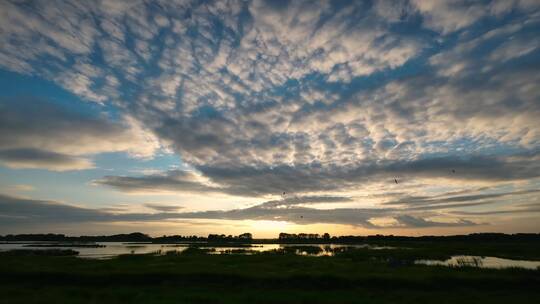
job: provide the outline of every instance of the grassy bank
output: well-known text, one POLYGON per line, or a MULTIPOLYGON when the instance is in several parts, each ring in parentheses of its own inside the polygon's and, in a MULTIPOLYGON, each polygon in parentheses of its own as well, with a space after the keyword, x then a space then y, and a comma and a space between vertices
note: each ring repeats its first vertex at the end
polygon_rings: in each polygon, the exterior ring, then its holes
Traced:
POLYGON ((279 252, 250 255, 208 255, 193 249, 187 254, 158 256, 143 255, 125 256, 109 260, 88 260, 72 257, 16 255, 0 255, 0 303, 397 303, 506 303, 510 301, 518 303, 540 303, 540 271, 517 269, 491 270, 487 269, 435 267, 392 262, 396 260, 405 261, 417 250, 366 250, 347 251, 334 257, 308 257, 279 252))

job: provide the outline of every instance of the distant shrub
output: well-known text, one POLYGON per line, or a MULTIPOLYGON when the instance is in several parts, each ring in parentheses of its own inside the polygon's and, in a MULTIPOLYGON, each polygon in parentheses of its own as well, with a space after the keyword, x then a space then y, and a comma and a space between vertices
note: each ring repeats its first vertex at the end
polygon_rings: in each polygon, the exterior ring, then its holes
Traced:
POLYGON ((79 254, 79 252, 74 250, 68 249, 48 249, 44 250, 24 249, 15 249, 7 251, 0 252, 0 256, 74 256, 79 254))
POLYGON ((215 252, 217 250, 214 248, 203 248, 191 246, 187 248, 184 251, 180 252, 180 254, 185 255, 189 255, 206 254, 211 252, 215 252))

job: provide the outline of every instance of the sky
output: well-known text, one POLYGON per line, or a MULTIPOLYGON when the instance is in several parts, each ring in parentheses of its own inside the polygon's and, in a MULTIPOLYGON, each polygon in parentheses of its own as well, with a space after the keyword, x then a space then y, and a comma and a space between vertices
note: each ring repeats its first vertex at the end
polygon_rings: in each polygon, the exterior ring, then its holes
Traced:
POLYGON ((275 237, 281 232, 329 233, 333 235, 393 234, 398 235, 438 235, 483 232, 540 232, 540 0, 460 1, 108 1, 32 1, 0 0, 0 234, 19 233, 111 234, 139 231, 152 235, 173 234, 192 235, 253 233, 255 237, 275 237))

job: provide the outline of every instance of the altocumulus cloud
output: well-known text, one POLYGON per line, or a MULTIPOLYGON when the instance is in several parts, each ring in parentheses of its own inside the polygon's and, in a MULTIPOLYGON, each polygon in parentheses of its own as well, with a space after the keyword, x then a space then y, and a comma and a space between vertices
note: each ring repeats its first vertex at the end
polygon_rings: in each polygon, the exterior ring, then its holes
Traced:
POLYGON ((168 191, 191 192, 221 192, 233 195, 248 196, 281 195, 282 191, 289 193, 296 193, 351 190, 375 183, 385 183, 397 176, 405 176, 400 182, 411 182, 442 178, 450 181, 467 182, 487 182, 491 183, 529 180, 540 176, 540 168, 536 161, 539 157, 535 154, 509 157, 477 157, 465 158, 453 157, 435 158, 407 161, 391 161, 379 163, 369 163, 356 167, 348 168, 332 166, 326 167, 319 164, 300 166, 283 166, 261 169, 249 167, 232 168, 228 167, 198 167, 209 180, 202 180, 201 175, 188 171, 174 170, 164 173, 134 177, 122 176, 107 176, 93 182, 98 185, 107 185, 126 192, 153 192, 168 191), (458 174, 452 173, 457 170, 458 174))
MULTIPOLYGON (((0 160, 7 166, 18 168, 34 167, 55 170, 92 168, 90 156, 104 152, 124 151, 136 157, 151 157, 162 143, 171 148, 193 171, 173 170, 142 176, 106 176, 93 181, 93 185, 105 185, 126 192, 224 193, 233 196, 262 197, 279 195, 284 192, 304 197, 322 196, 351 198, 326 203, 354 203, 354 191, 389 193, 380 210, 336 209, 326 212, 291 202, 287 209, 259 207, 201 213, 180 213, 183 217, 278 218, 299 222, 298 213, 310 214, 316 220, 369 225, 371 218, 389 216, 402 225, 431 226, 440 222, 422 218, 420 214, 394 215, 394 207, 417 208, 415 212, 438 212, 436 199, 448 208, 481 206, 513 197, 537 197, 537 192, 518 192, 538 185, 540 134, 537 120, 540 115, 540 44, 538 39, 539 1, 403 1, 199 1, 93 1, 56 3, 4 1, 0 2, 0 64, 4 69, 45 78, 99 107, 109 106, 118 110, 118 121, 82 115, 51 104, 23 100, 2 105, 0 128, 0 160), (512 191, 478 190, 469 197, 418 198, 431 191, 457 190, 469 187, 510 187, 512 191), (397 197, 390 197, 397 187, 403 193, 397 197)), ((468 225, 474 222, 458 219, 455 225, 468 225)))

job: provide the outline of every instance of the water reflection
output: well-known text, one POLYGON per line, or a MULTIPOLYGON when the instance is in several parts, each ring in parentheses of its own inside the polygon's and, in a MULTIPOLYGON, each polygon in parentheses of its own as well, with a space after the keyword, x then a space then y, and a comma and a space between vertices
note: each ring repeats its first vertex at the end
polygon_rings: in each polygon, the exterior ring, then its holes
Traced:
POLYGON ((376 246, 365 244, 352 245, 330 244, 249 244, 220 245, 220 246, 204 244, 163 244, 141 243, 105 242, 99 242, 91 244, 60 243, 25 242, 0 244, 0 251, 4 251, 18 249, 27 249, 44 250, 54 248, 67 248, 75 250, 79 252, 78 257, 98 259, 111 258, 119 255, 128 254, 154 254, 161 255, 179 253, 185 250, 190 246, 196 246, 197 248, 204 249, 210 254, 250 254, 263 252, 282 253, 315 256, 331 256, 338 252, 347 250, 351 248, 388 249, 393 247, 376 246))
MULTIPOLYGON (((289 254, 312 256, 329 256, 352 249, 362 248, 375 250, 382 249, 395 249, 395 247, 379 246, 364 244, 349 245, 337 244, 232 244, 212 245, 204 243, 195 244, 191 243, 179 244, 128 243, 118 242, 100 242, 88 244, 65 243, 22 242, 0 243, 0 251, 22 249, 43 250, 63 248, 77 250, 79 258, 106 259, 127 254, 147 254, 164 255, 181 253, 190 247, 195 247, 209 254, 242 254, 247 255, 256 253, 289 254)), ((457 267, 465 266, 487 268, 501 268, 516 267, 530 269, 536 269, 540 267, 540 261, 513 260, 493 257, 467 256, 454 256, 446 261, 434 260, 416 260, 415 264, 434 265, 439 265, 457 267)))
MULTIPOLYGON (((36 243, 25 242, 23 243, 14 243, 0 244, 0 251, 3 251, 19 249, 24 249, 43 250, 52 249, 50 245, 55 244, 57 248, 69 248, 78 251, 79 253, 78 257, 85 258, 92 258, 99 259, 110 258, 124 254, 147 254, 155 252, 161 249, 163 245, 159 244, 137 244, 117 242, 99 242, 95 243, 96 246, 88 246, 88 244, 73 244, 51 243, 45 243, 49 246, 42 246, 46 244, 36 242, 36 243)), ((188 245, 184 245, 179 251, 183 250, 188 245)))
POLYGON ((418 260, 414 263, 418 264, 431 265, 438 265, 456 267, 462 267, 466 266, 470 267, 491 268, 508 268, 515 267, 519 268, 532 269, 534 270, 540 268, 540 261, 515 260, 493 257, 485 256, 487 257, 475 256, 470 256, 461 255, 457 256, 454 256, 449 259, 445 261, 433 260, 418 260))

